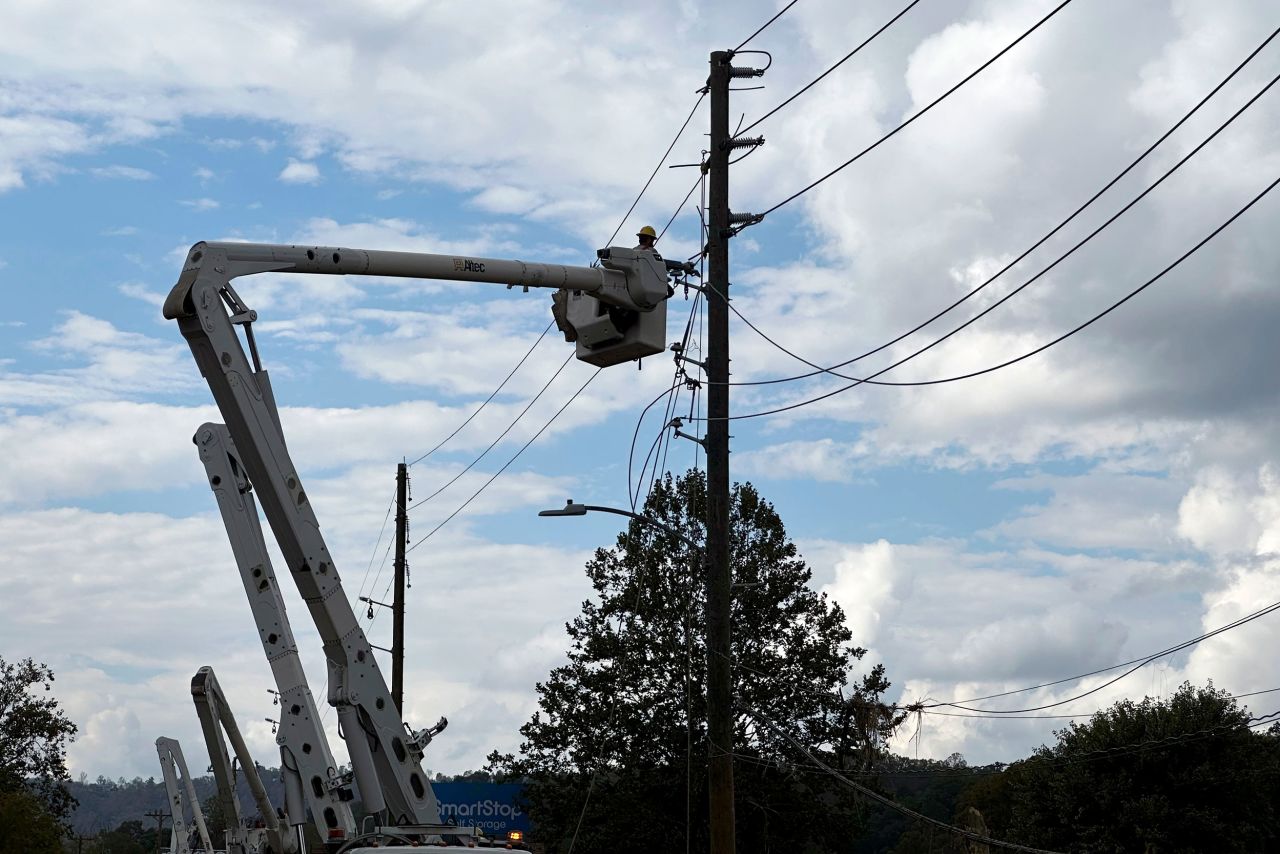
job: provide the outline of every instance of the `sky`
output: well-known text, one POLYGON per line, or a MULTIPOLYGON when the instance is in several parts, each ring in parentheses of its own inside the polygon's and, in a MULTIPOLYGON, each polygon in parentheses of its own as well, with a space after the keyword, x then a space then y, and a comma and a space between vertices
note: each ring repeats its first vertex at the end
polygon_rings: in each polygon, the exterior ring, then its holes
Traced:
MULTIPOLYGON (((155 737, 176 737, 198 756, 201 742, 187 687, 198 666, 213 666, 259 762, 275 765, 269 671, 191 435, 218 413, 176 326, 159 313, 191 244, 202 239, 314 244, 585 264, 606 244, 691 109, 667 164, 697 163, 705 143, 707 54, 740 43, 783 5, 776 2, 610 4, 519 0, 450 4, 389 0, 276 4, 50 0, 8 8, 0 41, 0 403, 0 657, 41 659, 56 671, 55 694, 80 731, 67 757, 74 776, 156 777, 155 737)), ((774 503, 822 590, 843 608, 854 639, 887 668, 892 702, 960 700, 1051 682, 1164 649, 1280 600, 1280 469, 1276 465, 1279 194, 1270 194, 1119 309, 1031 358, 967 380, 927 386, 857 386, 778 414, 734 420, 732 472, 774 503)), ((566 407, 592 372, 551 332, 548 294, 474 284, 276 275, 240 279, 293 452, 350 598, 389 596, 388 519, 397 462, 421 458, 470 416, 528 353, 517 373, 457 436, 410 468, 415 500, 457 481, 412 510, 405 718, 419 727, 449 717, 425 760, 433 773, 477 769, 491 749, 512 750, 536 703, 535 684, 565 658, 565 626, 590 594, 582 563, 618 533, 617 518, 539 519, 535 512, 571 499, 624 507, 663 424, 661 405, 636 421, 673 376, 666 356, 604 370, 566 407)), ((819 365, 834 365, 895 340, 1016 260, 1158 140, 1280 26, 1267 0, 1074 0, 989 68, 887 142, 731 241, 731 291, 737 311, 784 349, 819 365)), ((1223 225, 1280 176, 1280 93, 1268 90, 1166 180, 1069 257, 962 331, 879 379, 910 383, 967 374, 1033 351, 1107 309, 1223 225)), ((767 142, 730 172, 732 209, 762 212, 852 157, 946 91, 1050 11, 1041 0, 921 0, 881 37, 750 132, 767 142)), ((1031 280, 1169 171, 1280 74, 1280 40, 1265 47, 1196 113, 1079 216, 951 314, 844 370, 861 377, 916 352, 1031 280)), ((744 128, 845 56, 906 3, 800 0, 753 41, 768 72, 731 97, 744 128)), ((1042 714, 1088 715, 1122 698, 1167 697, 1184 679, 1241 694, 1280 688, 1280 620, 1255 620, 1042 714)), ((1008 762, 1051 740, 1065 719, 922 716, 893 746, 913 756, 1008 762)), ((658 248, 675 259, 698 252, 697 169, 663 166, 613 242, 675 216, 658 248)), ((735 381, 792 377, 810 370, 735 318, 730 336, 735 381)), ((823 376, 732 389, 732 412, 743 416, 810 400, 849 383, 823 376)), ((1111 673, 972 704, 998 711, 1048 706, 1100 687, 1111 673)), ((324 697, 321 643, 294 588, 284 590, 313 691, 324 697)), ((695 444, 673 438, 658 467, 680 473, 699 462, 695 444)), ((669 303, 669 339, 683 333, 695 303, 680 292, 669 303)), ((1280 709, 1279 694, 1242 699, 1256 715, 1280 709)), ((372 620, 371 641, 389 646, 390 618, 372 620)))

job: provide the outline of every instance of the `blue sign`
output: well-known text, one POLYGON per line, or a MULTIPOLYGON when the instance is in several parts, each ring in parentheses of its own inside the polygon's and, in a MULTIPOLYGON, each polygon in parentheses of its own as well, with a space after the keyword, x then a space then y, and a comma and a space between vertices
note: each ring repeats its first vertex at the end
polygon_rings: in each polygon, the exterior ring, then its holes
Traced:
POLYGON ((525 785, 516 783, 453 782, 449 783, 433 783, 432 788, 437 798, 442 821, 465 827, 476 827, 492 838, 506 838, 508 831, 518 830, 528 834, 531 828, 528 816, 520 802, 525 785))

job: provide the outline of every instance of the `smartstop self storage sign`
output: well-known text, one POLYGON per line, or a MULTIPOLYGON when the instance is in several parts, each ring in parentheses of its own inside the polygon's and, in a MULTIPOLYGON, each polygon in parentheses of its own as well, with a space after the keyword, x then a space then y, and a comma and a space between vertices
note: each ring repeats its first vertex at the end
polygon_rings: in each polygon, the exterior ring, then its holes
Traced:
POLYGON ((520 784, 477 783, 433 783, 432 787, 437 797, 442 821, 481 829, 487 836, 504 838, 509 831, 517 830, 529 833, 531 829, 528 817, 520 803, 524 786, 520 784))

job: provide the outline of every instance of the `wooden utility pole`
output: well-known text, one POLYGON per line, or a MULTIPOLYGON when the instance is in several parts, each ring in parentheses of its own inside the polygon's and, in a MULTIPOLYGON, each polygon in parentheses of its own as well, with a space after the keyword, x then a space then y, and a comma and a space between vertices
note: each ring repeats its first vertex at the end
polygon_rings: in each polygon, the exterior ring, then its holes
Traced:
POLYGON ((159 810, 155 810, 143 814, 147 817, 154 818, 157 822, 157 828, 155 848, 154 847, 155 854, 159 854, 161 850, 161 838, 163 835, 163 824, 165 819, 169 817, 166 812, 159 810))
POLYGON ((403 714, 405 591, 407 570, 406 555, 406 545, 408 534, 408 480, 407 465, 403 462, 397 466, 396 533, 394 571, 393 626, 392 655, 392 697, 397 710, 403 714))
POLYGON ((732 758, 734 717, 731 646, 731 612, 729 428, 729 241, 735 232, 733 226, 758 221, 758 216, 732 214, 729 205, 728 165, 731 151, 760 145, 764 139, 732 139, 729 124, 729 92, 732 79, 759 76, 762 70, 732 67, 733 51, 712 52, 708 85, 710 100, 710 146, 708 166, 708 271, 706 300, 708 324, 707 383, 707 420, 704 442, 707 460, 706 618, 710 844, 711 854, 734 854, 736 848, 733 762, 732 758))

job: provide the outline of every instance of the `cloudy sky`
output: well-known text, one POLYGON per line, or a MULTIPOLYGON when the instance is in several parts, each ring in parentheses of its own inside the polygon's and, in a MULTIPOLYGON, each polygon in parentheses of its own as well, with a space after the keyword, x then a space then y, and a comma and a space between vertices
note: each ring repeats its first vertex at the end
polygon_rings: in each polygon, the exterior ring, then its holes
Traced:
MULTIPOLYGON (((198 666, 213 665, 260 761, 274 765, 269 675, 191 435, 217 413, 181 338, 158 311, 190 244, 202 238, 328 244, 586 264, 607 240, 698 97, 709 51, 734 46, 781 6, 780 2, 610 4, 519 0, 464 4, 371 0, 355 15, 347 3, 45 2, 8 8, 0 37, 0 369, 0 656, 46 660, 80 734, 69 755, 74 774, 153 777, 158 734, 201 748, 187 685, 198 666)), ((734 472, 774 501, 824 589, 843 606, 856 639, 887 665, 895 701, 964 699, 1063 678, 1162 649, 1280 600, 1280 474, 1275 436, 1280 197, 1266 196, 1188 260, 1105 319, 1030 360, 974 379, 936 386, 861 386, 782 414, 734 422, 734 472)), ((734 306, 781 345, 818 364, 841 363, 898 337, 1000 271, 1091 197, 1231 73, 1280 23, 1267 0, 1074 0, 1005 57, 899 135, 733 241, 734 306)), ((563 627, 588 593, 581 562, 618 530, 612 519, 538 520, 534 512, 568 498, 625 506, 632 435, 641 409, 671 381, 667 359, 606 370, 546 427, 591 374, 552 333, 477 419, 412 470, 414 496, 424 499, 464 470, 554 380, 483 460, 411 514, 415 541, 460 507, 541 428, 544 434, 484 492, 412 553, 407 718, 421 727, 444 713, 453 723, 427 756, 432 771, 476 768, 491 748, 513 749, 540 680, 564 655, 563 627)), ((532 346, 549 321, 548 298, 492 286, 279 276, 241 280, 294 452, 350 595, 386 593, 386 521, 397 461, 423 456, 476 409, 532 346)), ((1239 211, 1280 175, 1280 93, 1267 92, 1167 180, 1077 252, 978 322, 880 379, 921 382, 996 365, 1057 338, 1141 285, 1239 211)), ((861 150, 986 61, 1053 7, 1039 0, 923 0, 869 47, 756 129, 768 143, 731 173, 734 210, 765 210, 861 150)), ((1263 50, 1162 145, 1064 229, 952 314, 846 370, 862 376, 914 353, 1033 277, 1164 175, 1280 73, 1280 39, 1263 50)), ((840 59, 905 3, 802 0, 748 46, 773 53, 763 90, 735 92, 732 111, 750 123, 840 59)), ((1123 696, 1165 695, 1186 678, 1240 694, 1280 687, 1280 622, 1266 617, 1050 712, 1085 715, 1123 696)), ((926 716, 908 751, 980 762, 1021 757, 1063 721, 926 716)), ((733 366, 738 381, 794 376, 809 370, 735 321, 733 366)), ((668 221, 695 178, 694 169, 662 169, 621 232, 668 221)), ((818 378, 734 389, 733 411, 745 415, 809 399, 848 383, 818 378)), ((285 590, 314 691, 324 692, 319 641, 294 590, 285 590)), ((1054 703, 1100 684, 1099 676, 977 705, 1010 710, 1054 703)), ((693 204, 678 213, 660 248, 685 258, 700 244, 693 204)), ((670 162, 697 162, 707 122, 703 103, 670 162)), ((662 457, 674 472, 696 464, 695 446, 676 439, 662 457)), ((670 339, 681 334, 693 304, 680 293, 670 304, 670 339)), ((663 420, 653 412, 639 429, 637 471, 663 420)), ((389 618, 377 618, 370 636, 389 645, 389 618)), ((1259 715, 1280 706, 1266 694, 1247 701, 1259 715)))

